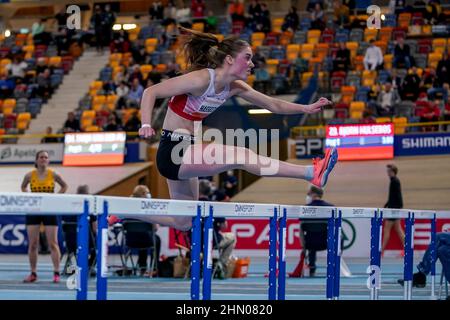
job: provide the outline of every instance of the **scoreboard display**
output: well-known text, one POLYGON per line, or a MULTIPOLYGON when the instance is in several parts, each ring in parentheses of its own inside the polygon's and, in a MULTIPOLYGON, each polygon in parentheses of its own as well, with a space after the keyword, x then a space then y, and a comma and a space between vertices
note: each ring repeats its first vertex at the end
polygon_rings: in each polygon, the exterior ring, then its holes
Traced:
POLYGON ((385 123, 381 124, 359 124, 337 125, 328 125, 326 128, 326 148, 337 147, 339 154, 339 160, 361 160, 392 159, 394 156, 394 128, 392 123, 385 123))
POLYGON ((63 166, 85 166, 108 165, 122 165, 124 162, 124 157, 126 136, 126 132, 93 132, 89 133, 69 133, 65 134, 63 166))

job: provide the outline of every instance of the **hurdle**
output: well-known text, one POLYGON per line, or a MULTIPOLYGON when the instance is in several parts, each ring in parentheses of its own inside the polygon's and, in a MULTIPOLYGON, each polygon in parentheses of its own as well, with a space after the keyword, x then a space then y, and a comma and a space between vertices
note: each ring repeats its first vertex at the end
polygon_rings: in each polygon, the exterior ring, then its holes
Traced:
MULTIPOLYGON (((340 243, 335 238, 336 228, 340 229, 340 226, 337 226, 336 221, 336 208, 332 207, 292 206, 294 205, 280 205, 280 211, 282 212, 280 226, 280 233, 283 234, 283 241, 280 241, 280 255, 279 262, 283 261, 283 263, 279 263, 279 274, 280 276, 278 280, 279 284, 278 296, 278 300, 285 300, 286 267, 285 260, 285 247, 286 243, 285 239, 286 229, 286 221, 288 218, 303 219, 328 219, 327 246, 327 270, 326 293, 326 298, 329 300, 333 299, 335 294, 336 276, 336 263, 337 261, 335 251, 339 248, 335 245, 340 243)), ((339 273, 339 268, 337 268, 337 272, 339 273)))
MULTIPOLYGON (((203 300, 211 300, 211 294, 212 261, 213 239, 213 217, 220 217, 245 218, 270 218, 269 244, 269 277, 268 300, 276 300, 277 289, 276 285, 277 281, 276 267, 277 249, 277 226, 279 205, 275 204, 234 203, 226 202, 205 202, 205 220, 204 241, 203 282, 203 300)), ((284 260, 280 257, 279 261, 284 260)))
POLYGON ((77 215, 77 267, 75 271, 76 295, 76 300, 87 300, 88 284, 88 239, 89 225, 88 216, 90 212, 93 212, 95 200, 94 196, 84 195, 66 195, 60 194, 30 193, 5 192, 0 194, 0 215, 77 215))
POLYGON ((191 251, 191 285, 190 294, 192 300, 200 300, 200 265, 201 241, 200 237, 201 233, 201 220, 204 210, 204 203, 199 201, 170 200, 160 199, 130 198, 105 196, 96 196, 96 212, 99 216, 97 245, 99 259, 97 263, 97 291, 96 300, 107 300, 107 278, 108 274, 107 261, 107 243, 108 239, 107 230, 107 218, 109 214, 117 215, 122 218, 125 217, 138 219, 148 215, 161 216, 191 216, 193 220, 191 251))

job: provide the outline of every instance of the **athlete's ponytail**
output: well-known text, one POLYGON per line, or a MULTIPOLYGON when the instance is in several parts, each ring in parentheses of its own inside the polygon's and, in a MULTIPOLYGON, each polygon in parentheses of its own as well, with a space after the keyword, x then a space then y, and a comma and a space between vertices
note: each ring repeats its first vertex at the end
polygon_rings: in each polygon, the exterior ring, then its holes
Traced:
POLYGON ((235 36, 229 36, 220 42, 215 35, 208 33, 204 33, 181 27, 179 27, 183 44, 184 53, 186 58, 188 71, 198 70, 204 68, 216 68, 222 65, 227 55, 234 57, 243 49, 249 46, 247 42, 235 36))

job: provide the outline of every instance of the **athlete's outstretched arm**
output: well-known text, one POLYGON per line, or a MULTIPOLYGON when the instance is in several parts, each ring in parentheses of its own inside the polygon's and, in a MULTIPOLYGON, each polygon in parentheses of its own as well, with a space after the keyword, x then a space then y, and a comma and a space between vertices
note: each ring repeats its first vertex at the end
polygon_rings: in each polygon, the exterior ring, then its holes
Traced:
MULTIPOLYGON (((147 125, 151 125, 151 117, 156 99, 164 98, 195 92, 206 85, 209 80, 208 78, 204 76, 204 70, 197 71, 194 71, 181 76, 176 77, 169 79, 145 89, 141 101, 141 121, 143 125, 147 125)), ((138 133, 145 138, 149 137, 155 134, 153 129, 147 126, 144 126, 138 133)))
POLYGON ((268 96, 255 90, 243 81, 239 80, 233 83, 233 88, 234 94, 241 97, 251 103, 257 106, 267 109, 274 113, 281 114, 293 114, 306 113, 310 114, 320 112, 324 106, 332 104, 330 103, 332 102, 325 98, 321 98, 316 102, 309 105, 305 105, 297 104, 289 102, 279 99, 268 96))

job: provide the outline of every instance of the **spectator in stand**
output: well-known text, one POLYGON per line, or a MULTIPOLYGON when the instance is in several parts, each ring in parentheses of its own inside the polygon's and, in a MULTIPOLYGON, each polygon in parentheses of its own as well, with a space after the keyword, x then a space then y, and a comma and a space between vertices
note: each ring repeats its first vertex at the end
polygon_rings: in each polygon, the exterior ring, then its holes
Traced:
POLYGON ((287 31, 294 32, 298 29, 299 23, 299 17, 297 13, 297 9, 295 6, 291 6, 288 13, 284 18, 284 21, 282 27, 282 31, 287 31))
POLYGON ((191 8, 192 16, 193 18, 197 20, 205 17, 205 11, 206 7, 204 1, 205 0, 192 0, 191 8))
POLYGON ((59 141, 60 140, 56 137, 55 136, 52 131, 53 131, 51 126, 48 126, 46 129, 46 133, 44 137, 41 139, 41 143, 58 143, 59 141))
POLYGON ((114 12, 111 11, 111 8, 109 4, 106 4, 104 8, 106 10, 105 11, 103 15, 104 43, 105 46, 109 46, 111 42, 112 34, 113 30, 112 29, 114 25, 116 20, 116 16, 114 12))
MULTIPOLYGON (((433 102, 428 100, 426 93, 421 93, 419 99, 416 103, 416 108, 418 108, 420 117, 420 122, 434 122, 439 120, 440 114, 440 110, 438 106, 433 102)), ((438 126, 423 126, 422 129, 424 131, 437 131, 438 126)))
POLYGON ((334 20, 335 24, 341 27, 342 28, 348 25, 350 20, 350 15, 349 8, 341 3, 341 0, 334 0, 333 3, 334 20))
POLYGON ((144 89, 137 78, 135 78, 132 83, 132 85, 129 92, 127 96, 128 100, 127 102, 128 106, 129 107, 137 105, 136 107, 139 106, 140 102, 144 89))
POLYGON ((32 29, 31 33, 33 37, 34 45, 37 45, 42 44, 48 46, 52 40, 52 36, 51 33, 45 31, 45 25, 47 21, 47 19, 41 19, 37 22, 36 22, 32 25, 32 29))
POLYGON ((261 16, 260 25, 259 23, 260 28, 256 28, 260 31, 267 33, 271 32, 271 24, 270 11, 269 11, 266 3, 262 3, 261 6, 262 11, 261 12, 261 16))
POLYGON ((245 21, 245 17, 244 15, 245 11, 245 7, 244 6, 243 1, 239 0, 235 0, 229 4, 228 12, 231 18, 232 22, 239 21, 245 21))
POLYGON ((37 60, 37 64, 35 70, 37 75, 45 71, 48 67, 46 62, 46 58, 44 57, 39 57, 37 60))
POLYGON ((393 88, 398 90, 401 88, 402 84, 402 79, 401 77, 397 75, 397 71, 394 67, 391 71, 390 75, 387 78, 387 82, 389 82, 391 83, 393 88))
MULTIPOLYGON (((120 30, 119 32, 113 34, 113 41, 109 44, 111 53, 125 53, 130 51, 131 47, 131 42, 129 41, 129 37, 128 33, 124 30, 120 30)), ((139 61, 135 61, 136 63, 140 63, 139 61)), ((145 53, 145 48, 143 48, 143 49, 145 53)))
POLYGON ((226 174, 226 176, 223 183, 223 188, 226 195, 230 198, 231 198, 237 193, 238 183, 237 177, 234 175, 234 171, 232 170, 228 170, 226 174))
POLYGON ((408 73, 403 80, 401 87, 401 95, 403 100, 405 100, 416 101, 419 95, 419 91, 421 80, 417 73, 417 68, 415 67, 411 67, 413 68, 409 69, 408 73))
POLYGON ((60 11, 55 15, 55 19, 57 24, 57 28, 58 32, 61 32, 63 30, 67 29, 67 20, 69 16, 69 15, 66 11, 66 6, 62 7, 60 11))
POLYGON ((252 58, 252 61, 255 66, 255 68, 259 68, 264 67, 266 63, 266 59, 265 58, 258 49, 257 49, 255 53, 252 58))
POLYGON ((172 25, 170 24, 176 25, 176 17, 177 9, 173 1, 169 1, 167 5, 164 9, 163 14, 164 19, 162 23, 163 26, 165 26, 172 25))
POLYGON ((154 1, 150 7, 149 8, 149 15, 151 20, 163 20, 164 18, 164 8, 161 2, 162 1, 154 1))
POLYGON ((440 86, 436 76, 436 70, 431 68, 424 72, 422 80, 420 84, 419 92, 428 92, 434 88, 439 88, 440 86))
POLYGON ((363 62, 364 64, 365 70, 372 70, 370 71, 382 69, 383 61, 383 55, 381 49, 374 44, 375 41, 376 40, 372 39, 369 41, 370 45, 366 50, 366 51, 363 62))
POLYGON ((127 106, 127 98, 129 91, 129 87, 128 87, 126 82, 125 81, 121 81, 119 86, 116 89, 116 94, 118 98, 117 103, 117 109, 121 109, 127 106))
POLYGON ((133 66, 133 70, 131 74, 128 77, 128 83, 133 83, 135 79, 137 79, 141 85, 143 82, 143 77, 141 72, 140 71, 140 66, 137 64, 133 66))
POLYGON ((378 116, 393 116, 394 114, 394 108, 396 104, 400 102, 400 97, 396 89, 393 89, 391 83, 386 83, 383 89, 378 96, 378 100, 377 111, 378 116))
POLYGON ((57 49, 58 55, 61 56, 67 54, 68 54, 70 46, 73 42, 72 37, 72 33, 66 28, 65 28, 61 30, 59 35, 55 36, 55 38, 57 49))
POLYGON ((131 116, 126 123, 124 127, 124 130, 128 132, 136 132, 139 130, 140 126, 140 120, 137 115, 137 112, 133 112, 131 116))
POLYGON ((410 49, 409 45, 404 43, 404 38, 400 36, 397 40, 397 43, 394 49, 394 53, 393 64, 394 68, 399 68, 403 66, 407 69, 411 68, 412 63, 411 62, 412 58, 410 54, 410 49))
POLYGON ((187 4, 185 3, 184 2, 182 7, 177 9, 176 15, 176 19, 181 26, 190 29, 192 25, 191 22, 191 11, 187 4))
POLYGON ((324 0, 309 0, 308 5, 307 3, 306 11, 311 12, 313 12, 315 9, 316 4, 320 4, 322 8, 324 4, 324 0))
MULTIPOLYGON (((444 110, 443 113, 444 117, 444 121, 450 121, 450 95, 448 95, 447 100, 445 104, 444 110)), ((445 127, 445 131, 449 131, 450 125, 446 125, 445 127)))
POLYGON ((108 118, 108 122, 104 129, 104 131, 118 131, 120 130, 120 126, 118 125, 116 121, 116 117, 114 115, 110 115, 108 118))
POLYGON ((0 99, 4 99, 10 97, 13 91, 14 91, 15 85, 14 81, 10 78, 6 78, 8 77, 4 74, 3 74, 1 75, 0 76, 0 99))
POLYGON ((22 60, 19 56, 20 55, 14 55, 12 63, 6 65, 6 70, 8 71, 9 75, 16 83, 19 78, 23 81, 25 80, 25 75, 28 64, 22 60))
POLYGON ((340 42, 339 47, 339 48, 336 52, 335 56, 333 58, 333 71, 343 71, 347 72, 350 66, 351 62, 351 57, 350 50, 346 47, 346 43, 344 42, 340 42))
POLYGON ((208 13, 208 15, 205 20, 205 32, 214 33, 218 32, 217 31, 217 29, 218 19, 217 18, 211 10, 209 10, 208 13))
POLYGON ((104 16, 100 6, 96 4, 94 13, 91 18, 91 24, 94 30, 95 37, 95 41, 96 49, 98 54, 103 54, 104 47, 104 43, 103 39, 104 35, 104 16))
POLYGON ((246 25, 253 30, 256 30, 256 27, 258 23, 260 23, 261 18, 262 10, 261 6, 258 0, 252 0, 248 7, 246 25))
POLYGON ((324 12, 320 3, 316 3, 314 7, 314 9, 311 13, 311 29, 316 29, 323 30, 325 29, 324 12))
POLYGON ((440 60, 437 66, 436 71, 439 83, 442 85, 446 83, 450 84, 450 59, 449 55, 447 51, 445 51, 442 60, 440 60))
POLYGON ((433 25, 438 24, 442 20, 443 16, 443 11, 439 0, 429 0, 427 5, 426 8, 426 13, 425 18, 428 23, 433 25))
POLYGON ((80 130, 80 125, 79 120, 75 118, 75 114, 73 112, 69 112, 68 115, 68 117, 64 124, 63 132, 65 133, 70 132, 79 132, 80 130))
POLYGON ((53 92, 53 89, 51 85, 51 73, 49 67, 42 72, 42 73, 38 75, 37 80, 38 87, 37 92, 38 96, 46 100, 50 97, 53 92))

